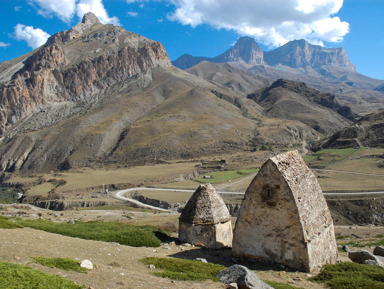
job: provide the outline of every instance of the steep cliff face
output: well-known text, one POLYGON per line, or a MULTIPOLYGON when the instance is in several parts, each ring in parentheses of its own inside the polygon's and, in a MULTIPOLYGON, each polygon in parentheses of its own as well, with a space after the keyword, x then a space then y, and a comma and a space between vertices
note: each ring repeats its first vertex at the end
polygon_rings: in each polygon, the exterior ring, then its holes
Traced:
POLYGON ((214 58, 214 62, 222 63, 225 62, 238 62, 247 64, 251 67, 257 65, 264 64, 264 60, 262 48, 257 44, 253 38, 247 37, 242 37, 238 39, 238 40, 234 47, 233 47, 222 54, 214 58))
POLYGON ((234 62, 249 68, 258 65, 271 65, 269 66, 283 65, 294 68, 304 68, 308 67, 315 68, 324 66, 328 66, 345 69, 346 71, 356 72, 356 68, 349 60, 346 52, 344 48, 327 48, 316 45, 312 45, 304 40, 298 40, 292 41, 274 50, 263 52, 262 48, 257 44, 253 38, 247 37, 241 37, 234 46, 222 54, 213 58, 201 57, 194 57, 190 55, 183 55, 171 63, 176 66, 182 69, 187 69, 195 65, 204 60, 217 63, 234 62))
POLYGON ((330 49, 315 45, 310 44, 304 40, 294 40, 274 50, 266 52, 264 54, 265 62, 272 66, 280 64, 289 66, 294 68, 307 67, 318 67, 326 65, 330 65, 336 67, 343 68, 350 71, 356 72, 356 68, 349 60, 346 52, 344 48, 334 48, 330 49))
POLYGON ((69 30, 55 34, 47 41, 46 45, 40 48, 23 62, 15 62, 12 67, 22 67, 11 76, 0 75, 0 136, 4 135, 8 127, 24 117, 30 115, 34 108, 41 105, 54 102, 86 100, 96 97, 100 97, 107 88, 117 83, 142 76, 153 68, 159 66, 172 66, 164 48, 161 44, 112 25, 102 25, 94 14, 90 13, 85 15, 82 22, 69 30))
POLYGON ((215 63, 221 63, 232 62, 237 63, 241 66, 248 68, 252 67, 256 65, 260 65, 265 64, 264 60, 263 51, 261 47, 257 44, 253 38, 247 37, 242 37, 238 39, 235 45, 223 53, 217 56, 212 58, 206 57, 197 57, 187 54, 181 56, 171 63, 178 68, 185 70, 192 67, 203 61, 207 61, 215 63))

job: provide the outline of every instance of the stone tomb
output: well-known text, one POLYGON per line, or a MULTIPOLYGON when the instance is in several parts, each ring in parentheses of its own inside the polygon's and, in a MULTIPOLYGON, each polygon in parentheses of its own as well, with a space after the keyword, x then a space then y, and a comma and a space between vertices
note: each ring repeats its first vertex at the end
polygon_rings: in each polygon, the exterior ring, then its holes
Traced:
POLYGON ((249 186, 245 194, 235 228, 232 250, 235 257, 248 257, 265 260, 286 265, 288 267, 309 272, 316 270, 324 264, 336 263, 338 254, 334 231, 333 221, 321 189, 316 178, 296 150, 275 156, 264 163, 259 172, 249 186))
POLYGON ((183 210, 179 219, 179 240, 195 245, 202 245, 207 248, 218 249, 231 246, 233 237, 231 221, 231 217, 227 208, 223 200, 211 184, 207 184, 203 185, 200 185, 187 203, 183 210))

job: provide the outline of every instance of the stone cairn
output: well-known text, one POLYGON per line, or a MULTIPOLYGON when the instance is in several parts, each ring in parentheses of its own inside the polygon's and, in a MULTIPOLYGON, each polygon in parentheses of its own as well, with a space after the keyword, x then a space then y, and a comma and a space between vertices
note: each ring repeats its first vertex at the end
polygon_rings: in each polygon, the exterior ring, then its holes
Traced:
POLYGON ((199 186, 182 211, 179 220, 179 239, 183 242, 189 243, 195 245, 201 245, 211 249, 219 249, 225 247, 231 247, 233 235, 231 221, 231 217, 227 208, 223 200, 211 184, 207 184, 199 186))
POLYGON ((338 254, 334 231, 333 221, 321 189, 316 178, 297 151, 292 151, 271 158, 264 163, 259 172, 248 187, 241 205, 240 213, 235 226, 232 250, 234 257, 247 257, 264 260, 285 265, 291 268, 309 272, 314 271, 325 264, 336 263, 338 254))

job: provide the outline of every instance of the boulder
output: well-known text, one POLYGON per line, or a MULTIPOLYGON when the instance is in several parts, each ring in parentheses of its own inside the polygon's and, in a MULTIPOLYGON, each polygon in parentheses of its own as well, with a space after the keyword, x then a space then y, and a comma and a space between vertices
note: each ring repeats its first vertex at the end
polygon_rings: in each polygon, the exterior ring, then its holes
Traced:
POLYGON ((250 270, 246 267, 241 265, 234 265, 219 272, 218 277, 220 278, 220 282, 228 284, 236 283, 238 288, 245 289, 269 289, 273 288, 261 280, 254 272, 250 270))
POLYGON ((350 252, 350 250, 349 246, 345 245, 343 245, 342 249, 346 252, 350 252))
POLYGON ((376 246, 373 251, 374 256, 375 255, 384 257, 384 247, 382 246, 376 246))
POLYGON ((384 267, 384 265, 380 258, 369 252, 365 250, 355 250, 357 251, 352 251, 348 252, 348 257, 354 262, 362 264, 376 265, 379 266, 384 267))
POLYGON ((80 267, 85 268, 91 270, 93 269, 93 265, 91 261, 89 260, 84 260, 79 263, 80 267))

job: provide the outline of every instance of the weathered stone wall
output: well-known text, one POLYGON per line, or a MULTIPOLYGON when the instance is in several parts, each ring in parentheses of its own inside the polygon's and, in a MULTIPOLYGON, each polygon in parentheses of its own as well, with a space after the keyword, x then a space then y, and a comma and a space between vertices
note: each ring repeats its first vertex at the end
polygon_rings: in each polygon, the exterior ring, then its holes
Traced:
POLYGON ((293 197, 289 192, 289 188, 280 173, 271 162, 267 162, 263 167, 257 176, 251 183, 246 192, 240 211, 240 215, 237 221, 234 234, 233 247, 233 254, 236 256, 244 256, 263 259, 287 265, 296 264, 300 267, 304 266, 303 260, 308 258, 303 238, 303 234, 297 209, 293 197))
POLYGON ((179 239, 195 245, 202 245, 208 248, 219 249, 225 247, 232 247, 232 228, 231 223, 229 220, 228 222, 209 225, 198 225, 180 222, 179 227, 179 239))
POLYGON ((203 185, 200 185, 182 210, 179 220, 179 239, 184 242, 190 243, 196 245, 202 245, 208 248, 217 249, 231 246, 233 237, 231 221, 231 217, 227 208, 223 200, 211 184, 207 184, 203 185))
POLYGON ((334 234, 333 222, 321 190, 316 178, 306 165, 300 156, 296 151, 280 155, 270 159, 263 165, 258 174, 249 186, 243 199, 239 217, 236 224, 233 243, 233 254, 238 257, 244 256, 263 259, 273 262, 284 264, 292 268, 311 272, 326 263, 335 263, 337 259, 337 249, 334 234))

